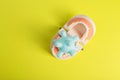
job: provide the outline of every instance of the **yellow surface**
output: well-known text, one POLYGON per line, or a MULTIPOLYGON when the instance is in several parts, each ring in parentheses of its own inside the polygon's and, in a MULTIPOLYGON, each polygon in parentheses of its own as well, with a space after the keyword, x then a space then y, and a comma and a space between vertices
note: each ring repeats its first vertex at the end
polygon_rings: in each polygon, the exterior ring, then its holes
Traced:
POLYGON ((118 0, 63 0, 0 0, 0 80, 120 80, 120 25, 120 1, 118 0), (93 19, 96 25, 97 29, 96 34, 92 40, 85 46, 85 50, 77 55, 73 58, 69 60, 63 61, 58 60, 51 55, 50 49, 49 47, 51 39, 58 30, 59 26, 63 26, 65 22, 71 18, 73 16, 78 14, 83 14, 88 16, 93 19))

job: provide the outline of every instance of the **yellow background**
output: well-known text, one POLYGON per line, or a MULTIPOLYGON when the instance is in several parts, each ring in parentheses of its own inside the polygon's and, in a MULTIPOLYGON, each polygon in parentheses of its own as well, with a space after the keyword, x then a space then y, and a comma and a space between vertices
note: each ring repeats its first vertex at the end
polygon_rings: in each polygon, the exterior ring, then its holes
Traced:
POLYGON ((120 80, 120 1, 118 0, 62 0, 0 0, 0 80, 120 80), (50 48, 50 42, 52 38, 58 30, 59 27, 64 25, 66 22, 68 20, 73 16, 78 14, 83 14, 88 16, 93 19, 96 25, 96 33, 94 37, 85 47, 84 51, 81 52, 73 58, 69 60, 63 61, 58 60, 51 55, 50 48))

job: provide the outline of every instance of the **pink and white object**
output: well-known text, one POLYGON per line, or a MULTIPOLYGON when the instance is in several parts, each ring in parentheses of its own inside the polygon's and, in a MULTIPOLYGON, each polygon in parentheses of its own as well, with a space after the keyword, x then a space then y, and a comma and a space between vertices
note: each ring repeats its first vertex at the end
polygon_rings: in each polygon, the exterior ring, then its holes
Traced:
POLYGON ((54 37, 51 43, 51 49, 52 53, 56 58, 64 60, 62 59, 68 59, 72 57, 77 54, 77 53, 83 49, 84 45, 86 45, 89 40, 94 36, 96 30, 94 22, 88 17, 83 15, 79 15, 75 16, 66 23, 57 33, 54 37))

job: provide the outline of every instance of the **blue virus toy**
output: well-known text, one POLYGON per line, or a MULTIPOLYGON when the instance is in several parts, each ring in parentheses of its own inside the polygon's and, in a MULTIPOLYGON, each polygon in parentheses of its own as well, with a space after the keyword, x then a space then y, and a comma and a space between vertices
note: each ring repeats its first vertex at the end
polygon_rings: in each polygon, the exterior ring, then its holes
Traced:
POLYGON ((75 45, 78 40, 78 37, 76 36, 72 36, 74 37, 67 35, 67 34, 65 30, 61 30, 59 33, 61 37, 60 39, 57 39, 53 41, 54 45, 59 49, 59 51, 57 55, 59 57, 61 57, 63 54, 68 53, 72 56, 74 55, 77 49, 76 45, 75 45))

